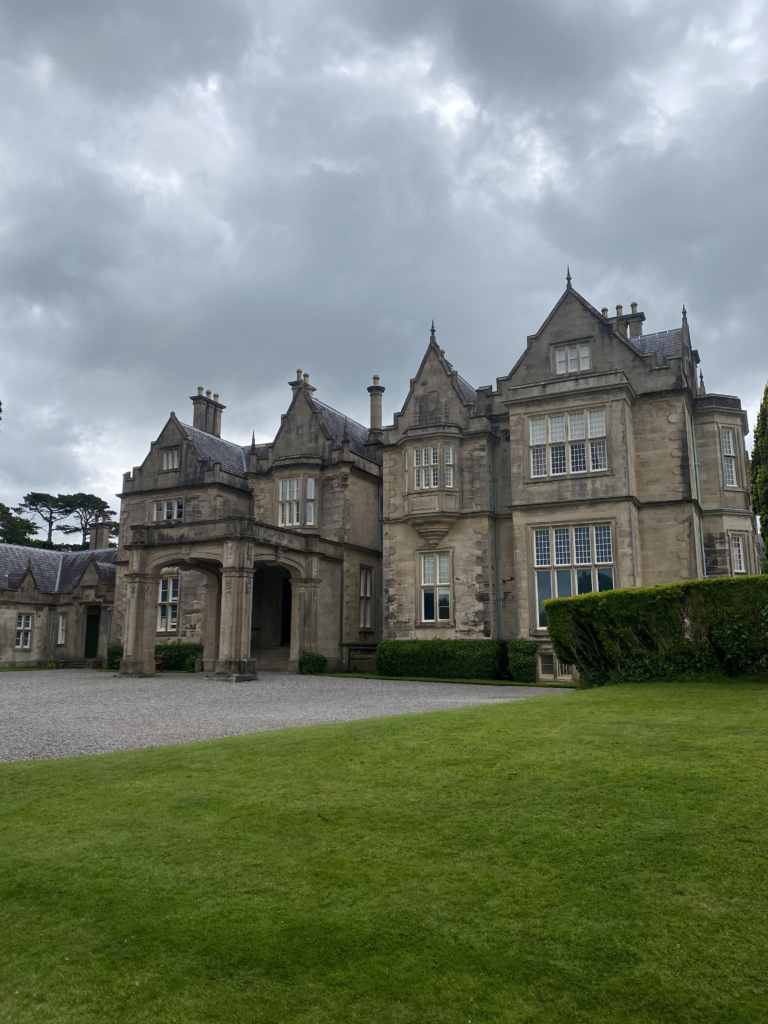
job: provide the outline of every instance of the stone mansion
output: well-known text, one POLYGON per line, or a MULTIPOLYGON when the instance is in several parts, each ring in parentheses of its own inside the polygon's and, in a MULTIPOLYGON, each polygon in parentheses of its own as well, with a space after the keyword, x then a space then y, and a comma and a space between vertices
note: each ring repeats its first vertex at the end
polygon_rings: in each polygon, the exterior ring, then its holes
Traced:
POLYGON ((204 644, 203 669, 237 675, 261 667, 295 669, 303 650, 320 652, 336 670, 369 666, 379 639, 529 637, 540 641, 539 674, 544 679, 571 672, 552 658, 543 603, 548 597, 760 571, 755 522, 750 503, 746 416, 737 397, 705 393, 686 318, 674 329, 644 336, 644 315, 637 307, 596 310, 574 289, 568 276, 566 289, 511 371, 491 385, 475 389, 456 372, 431 331, 427 350, 393 424, 382 425, 382 385, 373 377, 368 428, 321 402, 306 373, 291 381, 291 400, 273 443, 242 445, 221 438, 223 404, 199 387, 189 425, 172 413, 141 466, 124 475, 111 634, 124 645, 122 673, 153 673, 155 645, 179 638, 204 644))

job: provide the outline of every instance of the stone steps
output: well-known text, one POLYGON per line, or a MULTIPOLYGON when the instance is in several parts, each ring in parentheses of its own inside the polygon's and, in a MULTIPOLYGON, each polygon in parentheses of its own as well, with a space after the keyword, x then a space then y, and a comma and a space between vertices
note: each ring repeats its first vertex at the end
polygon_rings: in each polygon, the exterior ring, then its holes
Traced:
POLYGON ((290 649, 288 645, 269 649, 256 650, 252 652, 252 656, 257 660, 258 671, 277 672, 288 672, 290 649))

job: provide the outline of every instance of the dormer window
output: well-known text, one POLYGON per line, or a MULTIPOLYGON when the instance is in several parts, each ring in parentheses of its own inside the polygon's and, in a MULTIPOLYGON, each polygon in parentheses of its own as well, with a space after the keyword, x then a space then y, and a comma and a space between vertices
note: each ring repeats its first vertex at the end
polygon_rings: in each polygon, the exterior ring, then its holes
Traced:
POLYGON ((590 347, 588 343, 581 343, 555 348, 556 370, 557 374, 573 373, 590 369, 590 347))
POLYGON ((162 449, 162 468, 164 471, 171 470, 179 470, 180 448, 173 448, 171 449, 162 449))

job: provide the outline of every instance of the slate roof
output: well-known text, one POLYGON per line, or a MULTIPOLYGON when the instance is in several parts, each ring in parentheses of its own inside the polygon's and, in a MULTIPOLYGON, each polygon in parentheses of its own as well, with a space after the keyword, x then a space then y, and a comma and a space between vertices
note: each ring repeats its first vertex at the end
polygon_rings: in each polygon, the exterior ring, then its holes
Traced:
POLYGON ((91 561, 95 563, 106 585, 114 587, 116 572, 117 548, 70 552, 65 552, 8 544, 0 544, 0 590, 17 590, 30 566, 39 591, 43 593, 69 593, 78 585, 91 561))
POLYGON ((633 346, 642 354, 655 352, 657 365, 661 364, 665 358, 682 356, 683 350, 682 328, 655 333, 628 339, 633 346))
POLYGON ((236 475, 243 476, 247 469, 247 460, 250 446, 244 447, 188 425, 180 423, 182 429, 187 437, 191 437, 195 447, 200 456, 205 459, 209 458, 214 462, 220 462, 222 470, 236 475))
POLYGON ((350 444, 350 451, 368 459, 372 458, 372 451, 366 447, 369 430, 364 426, 335 409, 311 396, 310 400, 313 406, 321 413, 324 426, 337 444, 341 444, 345 428, 345 422, 350 444))
POLYGON ((457 389, 463 402, 472 404, 476 401, 477 395, 477 391, 457 373, 456 378, 456 383, 457 389))

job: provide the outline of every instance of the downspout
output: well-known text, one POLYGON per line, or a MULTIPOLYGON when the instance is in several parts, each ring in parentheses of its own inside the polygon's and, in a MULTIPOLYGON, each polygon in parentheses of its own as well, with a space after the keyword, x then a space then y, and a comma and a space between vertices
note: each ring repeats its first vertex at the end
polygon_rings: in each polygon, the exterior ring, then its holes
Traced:
MULTIPOLYGON (((501 632, 501 592, 500 569, 499 538, 498 510, 497 499, 497 446, 494 439, 492 451, 493 495, 494 529, 495 578, 496 603, 497 639, 502 639, 501 632)), ((495 423, 491 428, 495 439, 495 423)))
POLYGON ((699 518, 700 538, 702 562, 703 579, 707 578, 706 564, 704 543, 703 522, 701 499, 699 476, 699 466, 696 441, 694 418, 692 414, 691 419, 692 441, 693 445, 695 476, 696 483, 697 499, 699 506, 700 513, 699 518))
POLYGON ((378 488, 379 522, 379 560, 378 583, 378 627, 379 643, 383 638, 383 459, 378 488))

